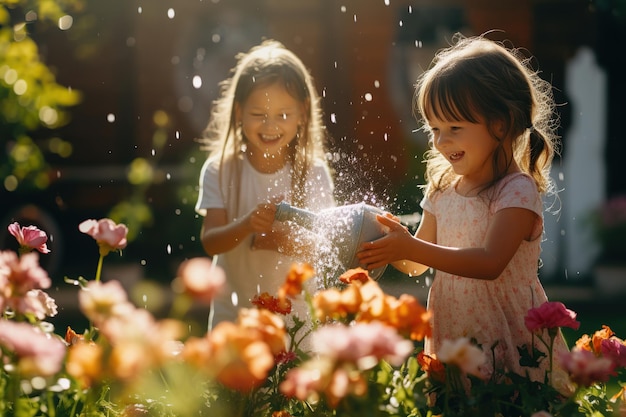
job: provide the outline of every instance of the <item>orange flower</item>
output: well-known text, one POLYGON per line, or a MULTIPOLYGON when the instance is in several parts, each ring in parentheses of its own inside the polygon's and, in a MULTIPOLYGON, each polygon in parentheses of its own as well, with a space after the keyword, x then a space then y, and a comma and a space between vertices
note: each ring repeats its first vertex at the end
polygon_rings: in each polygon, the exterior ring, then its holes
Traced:
POLYGON ((255 295, 252 300, 252 304, 259 308, 268 310, 274 313, 285 315, 290 313, 292 308, 292 303, 287 297, 282 300, 272 296, 268 292, 263 292, 263 293, 255 295))
POLYGON ((401 295, 399 299, 395 297, 385 294, 376 281, 371 280, 359 287, 363 301, 361 305, 360 311, 356 319, 360 321, 368 322, 376 320, 395 328, 398 332, 409 337, 414 340, 421 340, 431 334, 430 319, 430 313, 420 304, 416 298, 407 294, 401 295))
POLYGON ((207 375, 212 376, 214 370, 208 366, 211 356, 211 346, 208 337, 190 337, 185 343, 182 352, 182 356, 183 360, 194 368, 199 369, 207 374, 207 375))
POLYGON ((237 323, 242 330, 241 331, 251 335, 255 335, 258 339, 268 345, 273 355, 277 355, 286 349, 285 342, 286 332, 284 320, 268 310, 260 309, 249 309, 241 308, 239 312, 237 323))
POLYGON ((362 301, 361 294, 357 286, 349 286, 342 291, 333 288, 316 293, 313 299, 313 304, 317 317, 320 321, 325 322, 329 319, 338 319, 347 317, 349 315, 354 315, 359 312, 362 301))
POLYGON ((436 355, 429 355, 424 353, 424 351, 420 351, 417 357, 418 362, 423 370, 427 373, 430 378, 439 382, 445 382, 446 377, 444 364, 436 358, 436 355))
POLYGON ((599 355, 601 351, 602 340, 608 340, 616 334, 606 325, 602 325, 602 329, 595 332, 591 337, 587 334, 585 334, 576 341, 575 346, 580 349, 590 351, 597 355, 599 355))
POLYGON ((593 352, 597 354, 601 353, 601 346, 603 340, 607 340, 616 334, 610 329, 610 327, 606 325, 602 325, 602 329, 597 331, 593 334, 592 339, 593 352))
POLYGON ((408 335, 413 340, 420 341, 431 335, 431 330, 430 321, 431 313, 424 308, 415 297, 407 294, 402 294, 393 305, 392 314, 393 320, 391 324, 402 334, 408 335))
POLYGON ((143 374, 146 370, 150 369, 151 365, 153 364, 151 356, 147 354, 148 352, 146 348, 140 344, 126 340, 114 346, 110 354, 108 366, 110 371, 119 379, 128 381, 143 374))
POLYGON ((361 321, 369 321, 378 320, 391 325, 390 314, 391 316, 391 307, 390 302, 395 298, 386 294, 375 281, 370 281, 359 287, 363 301, 358 319, 361 321))
POLYGON ((286 280, 283 285, 279 289, 278 294, 278 298, 282 300, 288 297, 292 298, 300 294, 303 289, 303 283, 314 276, 314 271, 311 265, 302 263, 293 263, 287 275, 286 280))
POLYGON ((245 392, 250 390, 262 384, 265 380, 268 373, 274 365, 274 358, 268 345, 257 337, 259 333, 243 331, 241 327, 229 322, 220 322, 211 332, 208 336, 211 354, 206 365, 207 369, 214 369, 217 380, 229 388, 245 392))
POLYGON ((88 388, 101 379, 103 374, 102 361, 102 348, 98 345, 94 343, 87 343, 79 342, 69 346, 66 362, 66 369, 69 375, 73 376, 80 384, 84 388, 88 388))
POLYGON ((349 284, 356 282, 365 283, 370 280, 369 276, 368 271, 360 267, 354 269, 350 269, 342 274, 339 278, 340 281, 344 283, 349 284))
POLYGON ((202 257, 197 257, 186 260, 180 264, 177 273, 177 278, 182 284, 184 291, 197 301, 208 304, 222 288, 226 281, 225 271, 218 265, 214 265, 209 259, 202 257))
POLYGON ((77 334, 69 325, 66 330, 65 338, 65 342, 69 345, 73 345, 85 341, 84 336, 82 335, 77 334))

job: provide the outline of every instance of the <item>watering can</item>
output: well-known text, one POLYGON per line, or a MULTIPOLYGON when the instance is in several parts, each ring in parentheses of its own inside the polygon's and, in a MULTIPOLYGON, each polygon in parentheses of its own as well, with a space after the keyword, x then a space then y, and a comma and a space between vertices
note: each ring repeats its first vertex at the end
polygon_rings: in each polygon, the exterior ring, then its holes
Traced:
MULTIPOLYGON (((339 264, 335 270, 335 279, 347 270, 358 267, 367 268, 360 264, 356 254, 362 243, 372 241, 384 236, 386 232, 385 227, 377 221, 376 215, 383 214, 382 210, 364 203, 360 203, 336 207, 323 210, 317 213, 294 207, 284 202, 277 204, 275 219, 279 221, 291 221, 328 239, 334 249, 339 264)), ((382 275, 387 266, 383 266, 369 272, 370 277, 376 280, 382 275)))

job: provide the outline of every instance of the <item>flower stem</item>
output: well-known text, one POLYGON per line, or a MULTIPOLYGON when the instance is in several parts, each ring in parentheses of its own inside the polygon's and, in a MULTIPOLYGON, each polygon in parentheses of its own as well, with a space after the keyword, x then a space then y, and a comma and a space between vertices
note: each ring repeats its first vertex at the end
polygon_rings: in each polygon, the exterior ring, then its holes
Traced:
POLYGON ((548 351, 549 357, 549 367, 548 371, 549 375, 548 381, 552 384, 553 374, 553 351, 554 343, 556 336, 556 334, 551 334, 553 333, 549 332, 550 340, 549 353, 548 351))
POLYGON ((101 254, 100 254, 98 263, 97 268, 96 274, 95 281, 98 282, 100 281, 103 263, 104 256, 101 254))

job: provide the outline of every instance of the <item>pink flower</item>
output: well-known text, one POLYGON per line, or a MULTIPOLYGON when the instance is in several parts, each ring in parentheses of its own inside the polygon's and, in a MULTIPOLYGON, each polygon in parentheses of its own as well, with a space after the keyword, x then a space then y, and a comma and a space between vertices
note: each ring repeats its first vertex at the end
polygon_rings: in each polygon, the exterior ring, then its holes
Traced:
POLYGON ((42 290, 34 289, 26 293, 24 297, 17 299, 15 304, 11 306, 15 311, 25 315, 31 315, 41 321, 47 317, 54 317, 58 312, 57 306, 55 300, 42 290))
POLYGON ((97 281, 89 281, 86 287, 79 292, 79 304, 82 311, 88 319, 97 324, 101 323, 105 320, 113 316, 117 316, 126 314, 130 311, 134 311, 134 306, 129 302, 125 291, 121 284, 117 281, 111 281, 104 283, 97 281))
POLYGON ((14 353, 16 360, 15 364, 20 373, 25 376, 50 376, 55 374, 61 370, 62 364, 66 351, 66 345, 61 339, 52 335, 43 333, 31 325, 26 323, 18 323, 6 320, 0 319, 0 344, 6 349, 14 353))
POLYGON ((215 265, 207 258, 198 257, 187 260, 180 264, 177 275, 183 287, 184 291, 196 300, 201 302, 210 303, 211 301, 224 285, 226 279, 224 271, 221 267, 215 265))
POLYGON ((107 255, 110 251, 120 250, 126 247, 127 243, 127 239, 126 238, 128 231, 127 227, 123 224, 117 224, 111 219, 105 218, 97 221, 92 219, 83 221, 79 226, 79 230, 84 233, 89 235, 95 239, 100 247, 101 256, 107 255))
POLYGON ((614 364, 618 367, 626 367, 626 346, 622 340, 616 337, 612 337, 604 340, 603 339, 600 346, 600 350, 603 356, 613 360, 614 364))
POLYGON ((529 331, 534 331, 544 329, 549 329, 561 327, 568 327, 576 330, 580 327, 580 322, 576 321, 576 313, 566 308, 564 304, 559 302, 546 302, 536 308, 531 308, 525 318, 525 324, 529 331))
POLYGON ((42 253, 46 254, 50 252, 46 243, 48 238, 45 232, 34 226, 20 227, 19 223, 15 222, 8 226, 8 230, 17 240, 21 248, 28 250, 35 249, 42 253))
POLYGON ((311 399, 316 400, 320 393, 322 393, 331 382, 335 366, 333 361, 329 358, 325 357, 315 357, 299 366, 291 369, 286 373, 285 378, 280 384, 279 390, 288 397, 294 397, 302 401, 311 399))
MULTIPOLYGON (((23 255, 20 259, 13 251, 0 251, 0 287, 3 286, 1 282, 6 282, 10 283, 11 293, 22 295, 32 289, 49 288, 52 283, 46 271, 41 268, 38 262, 38 253, 30 253, 23 255)), ((0 289, 3 292, 7 289, 0 289)))
POLYGON ((589 386, 596 382, 605 382, 609 380, 610 376, 614 374, 615 365, 610 358, 602 357, 598 357, 590 351, 582 349, 575 348, 570 352, 566 353, 557 357, 557 359, 570 376, 571 380, 581 386, 589 386))
POLYGON ((460 338, 453 341, 445 339, 436 355, 441 362, 448 364, 456 365, 462 372, 476 376, 483 379, 487 377, 482 368, 485 365, 487 358, 484 352, 479 348, 471 343, 468 338, 460 338))
POLYGON ((51 281, 46 271, 39 266, 37 252, 26 253, 21 258, 13 251, 0 251, 0 313, 10 309, 14 312, 24 314, 33 314, 39 318, 56 314, 56 306, 51 299, 37 290, 50 287, 51 281))
POLYGON ((383 358, 394 365, 400 365, 413 350, 413 343, 401 337, 394 328, 385 325, 379 322, 364 323, 360 322, 352 326, 331 325, 320 328, 312 338, 315 351, 322 355, 331 357, 341 361, 357 363, 363 368, 383 358))
POLYGON ((279 387, 280 391, 288 397, 294 397, 304 401, 317 402, 320 396, 324 396, 330 408, 336 408, 341 400, 349 395, 362 396, 367 395, 367 382, 365 374, 356 369, 353 364, 347 363, 336 364, 331 358, 322 356, 307 361, 303 365, 289 370, 279 387))

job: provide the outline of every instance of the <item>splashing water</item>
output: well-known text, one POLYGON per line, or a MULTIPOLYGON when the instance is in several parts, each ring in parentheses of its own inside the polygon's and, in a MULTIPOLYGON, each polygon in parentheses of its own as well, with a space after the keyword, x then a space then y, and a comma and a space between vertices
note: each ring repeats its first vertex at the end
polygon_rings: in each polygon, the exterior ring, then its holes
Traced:
MULTIPOLYGON (((353 204, 324 210, 316 214, 309 211, 294 208, 283 202, 278 207, 276 219, 280 221, 291 221, 313 232, 316 237, 315 257, 313 261, 313 265, 320 279, 317 285, 326 288, 339 285, 338 278, 346 270, 360 266, 356 254, 362 243, 376 239, 384 235, 386 230, 376 219, 376 214, 383 214, 382 210, 364 203, 353 204)), ((384 271, 385 266, 369 272, 373 279, 378 279, 384 271)))

